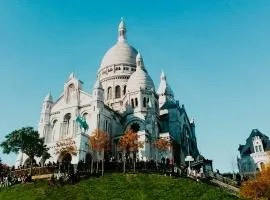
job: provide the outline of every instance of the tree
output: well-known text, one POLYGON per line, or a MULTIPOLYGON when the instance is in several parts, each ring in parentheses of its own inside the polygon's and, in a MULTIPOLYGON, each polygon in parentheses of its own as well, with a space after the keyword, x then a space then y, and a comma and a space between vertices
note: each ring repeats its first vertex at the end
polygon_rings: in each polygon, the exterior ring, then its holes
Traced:
MULTIPOLYGON (((163 138, 160 138, 156 139, 153 143, 153 145, 158 152, 161 157, 164 156, 162 155, 168 151, 171 146, 171 142, 163 138)), ((156 160, 157 162, 157 159, 156 160)))
MULTIPOLYGON (((102 159, 101 157, 102 163, 102 177, 104 174, 104 152, 108 152, 110 148, 110 139, 109 134, 101 130, 97 129, 95 129, 89 139, 89 142, 92 149, 96 154, 97 160, 97 172, 98 170, 98 165, 100 154, 102 154, 102 159)), ((92 155, 91 166, 91 173, 93 170, 93 157, 92 155)))
POLYGON ((240 189, 240 193, 244 198, 253 199, 268 199, 270 196, 270 165, 268 164, 262 169, 260 173, 257 174, 255 179, 251 179, 243 183, 241 188, 240 189))
POLYGON ((71 138, 67 138, 63 140, 57 142, 55 148, 55 154, 63 154, 68 153, 72 155, 77 155, 77 150, 75 141, 71 138))
POLYGON ((123 154, 123 161, 124 165, 123 168, 123 172, 125 172, 126 158, 125 158, 127 153, 132 153, 133 157, 133 163, 134 167, 133 168, 135 173, 136 161, 136 153, 138 152, 139 148, 141 148, 143 147, 143 143, 138 141, 138 137, 137 133, 133 130, 131 130, 133 129, 129 130, 123 135, 121 137, 118 143, 118 146, 121 150, 123 154))
POLYGON ((50 158, 52 156, 46 151, 44 151, 42 155, 42 158, 41 159, 43 163, 42 164, 44 165, 46 160, 50 158))
POLYGON ((32 168, 35 155, 37 157, 41 157, 44 153, 48 151, 48 149, 44 143, 44 138, 40 138, 38 132, 32 127, 24 127, 20 129, 12 131, 11 133, 5 136, 5 141, 3 141, 0 145, 2 147, 3 153, 8 154, 11 152, 16 153, 20 151, 28 156, 30 160, 30 175, 32 172, 32 168))

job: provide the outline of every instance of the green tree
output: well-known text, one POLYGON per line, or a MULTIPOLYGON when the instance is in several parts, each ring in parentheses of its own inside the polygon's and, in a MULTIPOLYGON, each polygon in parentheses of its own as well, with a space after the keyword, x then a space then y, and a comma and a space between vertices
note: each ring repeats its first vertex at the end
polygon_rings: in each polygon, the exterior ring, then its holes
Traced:
POLYGON ((48 150, 48 149, 44 143, 44 138, 40 138, 38 132, 32 127, 24 127, 20 129, 12 131, 11 133, 5 136, 5 139, 0 145, 2 147, 3 153, 8 154, 12 152, 14 153, 18 153, 20 151, 28 156, 30 160, 30 175, 32 171, 32 169, 31 171, 33 165, 34 157, 40 157, 44 155, 48 150))
POLYGON ((52 156, 47 152, 49 151, 44 151, 42 155, 41 161, 42 159, 42 165, 44 166, 46 160, 50 158, 52 156))

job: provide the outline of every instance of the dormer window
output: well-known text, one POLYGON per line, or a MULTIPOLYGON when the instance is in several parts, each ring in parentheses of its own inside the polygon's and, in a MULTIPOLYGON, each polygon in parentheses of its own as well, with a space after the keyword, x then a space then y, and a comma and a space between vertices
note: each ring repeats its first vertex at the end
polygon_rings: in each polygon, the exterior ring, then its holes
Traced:
POLYGON ((259 152, 262 152, 262 146, 260 144, 259 148, 259 152))
POLYGON ((255 146, 255 152, 258 152, 258 146, 255 146))

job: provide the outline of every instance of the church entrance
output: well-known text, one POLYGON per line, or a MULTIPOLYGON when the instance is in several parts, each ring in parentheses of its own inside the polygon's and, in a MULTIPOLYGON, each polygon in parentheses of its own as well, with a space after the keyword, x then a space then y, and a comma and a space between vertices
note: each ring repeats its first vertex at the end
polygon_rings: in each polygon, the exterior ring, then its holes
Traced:
POLYGON ((70 153, 63 153, 61 157, 60 158, 60 163, 59 161, 61 171, 64 172, 68 172, 68 173, 73 170, 73 167, 71 163, 72 157, 70 153))
POLYGON ((87 153, 85 158, 86 170, 89 172, 91 170, 92 158, 93 160, 91 153, 87 153))

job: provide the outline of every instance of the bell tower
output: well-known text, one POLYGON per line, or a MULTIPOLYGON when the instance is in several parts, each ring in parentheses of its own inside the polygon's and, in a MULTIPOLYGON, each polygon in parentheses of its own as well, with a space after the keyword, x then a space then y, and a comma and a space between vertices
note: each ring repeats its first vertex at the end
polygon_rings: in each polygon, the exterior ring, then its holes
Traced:
POLYGON ((51 110, 53 103, 53 99, 51 93, 49 93, 45 98, 42 105, 42 109, 40 118, 39 127, 39 131, 40 137, 45 137, 47 130, 48 132, 50 121, 50 116, 51 110))

